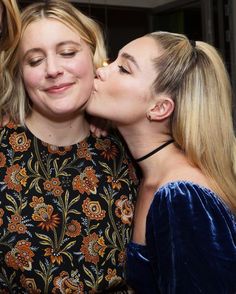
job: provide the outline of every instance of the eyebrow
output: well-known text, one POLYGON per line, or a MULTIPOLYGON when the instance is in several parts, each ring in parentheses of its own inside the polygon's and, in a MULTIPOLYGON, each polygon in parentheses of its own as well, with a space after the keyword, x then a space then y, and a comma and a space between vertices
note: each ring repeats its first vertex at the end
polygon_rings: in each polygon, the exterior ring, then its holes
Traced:
POLYGON ((121 57, 126 59, 130 61, 139 69, 140 69, 138 64, 134 57, 131 55, 125 52, 123 52, 122 54, 121 52, 121 57))
MULTIPOLYGON (((81 47, 81 43, 80 43, 70 40, 66 41, 64 41, 57 44, 56 43, 56 48, 66 45, 70 44, 81 47)), ((42 48, 38 47, 40 48, 32 48, 26 51, 23 57, 24 60, 25 58, 29 53, 40 52, 38 51, 43 51, 42 48)))

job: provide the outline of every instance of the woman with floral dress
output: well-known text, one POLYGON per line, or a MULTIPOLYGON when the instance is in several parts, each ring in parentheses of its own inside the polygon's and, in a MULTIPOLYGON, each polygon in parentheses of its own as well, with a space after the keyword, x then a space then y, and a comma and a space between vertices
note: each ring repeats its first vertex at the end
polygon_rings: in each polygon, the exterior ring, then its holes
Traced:
POLYGON ((118 293, 127 290, 124 278, 125 247, 130 238, 135 195, 138 182, 133 166, 119 137, 112 134, 101 139, 89 133, 89 125, 85 116, 85 106, 92 90, 95 67, 100 66, 106 57, 101 33, 97 24, 65 1, 53 0, 42 3, 32 4, 25 9, 22 15, 22 32, 18 47, 11 59, 14 75, 14 88, 8 94, 8 99, 3 106, 4 111, 9 114, 12 119, 0 132, 0 289, 14 293, 118 293))

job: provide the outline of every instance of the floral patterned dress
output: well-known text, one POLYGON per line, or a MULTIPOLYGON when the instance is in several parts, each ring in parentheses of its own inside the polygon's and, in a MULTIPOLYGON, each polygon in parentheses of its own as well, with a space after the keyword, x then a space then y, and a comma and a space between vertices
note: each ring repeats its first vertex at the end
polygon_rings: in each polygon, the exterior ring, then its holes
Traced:
POLYGON ((27 129, 9 122, 6 127, 0 130, 0 293, 121 293, 125 293, 124 273, 125 247, 130 239, 134 205, 138 182, 134 168, 119 139, 111 135, 100 139, 91 135, 78 144, 66 147, 56 147, 43 142, 38 139, 27 129))

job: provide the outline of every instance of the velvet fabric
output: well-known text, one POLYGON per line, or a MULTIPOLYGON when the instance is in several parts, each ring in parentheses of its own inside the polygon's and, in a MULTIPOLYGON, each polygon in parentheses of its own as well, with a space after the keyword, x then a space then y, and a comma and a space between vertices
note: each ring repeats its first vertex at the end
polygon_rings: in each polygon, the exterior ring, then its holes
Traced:
POLYGON ((193 294, 198 293, 211 294, 232 294, 236 293, 236 217, 214 192, 206 188, 190 182, 182 181, 168 183, 156 192, 147 217, 146 228, 146 245, 140 245, 132 242, 128 244, 127 251, 127 262, 126 271, 128 283, 135 291, 135 293, 149 294, 160 293, 172 294, 176 293, 181 294, 193 294))

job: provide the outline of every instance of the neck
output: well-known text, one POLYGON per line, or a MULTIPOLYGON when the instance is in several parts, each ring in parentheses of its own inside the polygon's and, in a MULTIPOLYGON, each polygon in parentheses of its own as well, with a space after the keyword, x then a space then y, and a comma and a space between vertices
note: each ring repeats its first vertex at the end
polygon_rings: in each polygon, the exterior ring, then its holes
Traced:
MULTIPOLYGON (((127 126, 123 127, 125 128, 119 127, 118 128, 120 132, 127 144, 132 155, 135 160, 139 159, 148 154, 166 142, 172 139, 170 136, 165 133, 154 133, 153 131, 149 131, 141 126, 139 129, 137 125, 133 127, 128 128, 127 126)), ((140 161, 140 164, 146 163, 145 162, 148 158, 147 159, 140 161)))
MULTIPOLYGON (((143 131, 142 127, 138 130, 136 125, 132 130, 127 128, 127 125, 124 129, 119 127, 120 132, 124 138, 132 155, 136 159, 142 157, 171 139, 171 137, 165 133, 152 134, 154 132, 148 132, 147 129, 143 131)), ((170 161, 168 159, 170 156, 170 152, 173 152, 173 149, 177 149, 174 144, 170 144, 164 148, 160 151, 145 159, 139 162, 138 163, 142 171, 143 179, 146 179, 150 182, 157 184, 162 177, 164 173, 165 168, 170 161)))
POLYGON ((61 121, 56 121, 49 118, 43 116, 37 112, 32 112, 26 119, 26 125, 33 134, 39 139, 49 144, 57 146, 69 146, 77 143, 81 141, 88 136, 89 132, 89 127, 88 123, 83 114, 81 114, 69 119, 65 119, 61 121))
POLYGON ((149 152, 143 156, 136 159, 136 162, 140 162, 147 159, 148 158, 159 152, 170 144, 174 142, 174 140, 172 139, 169 140, 163 143, 156 148, 149 152))

